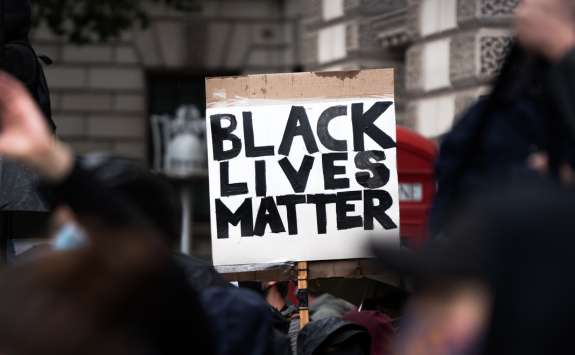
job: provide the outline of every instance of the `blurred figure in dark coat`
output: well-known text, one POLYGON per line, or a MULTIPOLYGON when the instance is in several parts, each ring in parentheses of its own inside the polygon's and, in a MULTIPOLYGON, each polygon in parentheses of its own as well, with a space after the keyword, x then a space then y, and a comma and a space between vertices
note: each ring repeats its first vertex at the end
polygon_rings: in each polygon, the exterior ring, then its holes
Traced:
POLYGON ((575 73, 573 67, 575 59, 572 23, 574 19, 573 3, 567 0, 540 1, 536 0, 523 0, 516 13, 517 43, 512 48, 490 95, 482 99, 463 115, 442 140, 439 157, 436 166, 438 191, 430 217, 431 235, 440 235, 443 229, 458 216, 458 212, 470 201, 500 182, 535 173, 543 172, 557 179, 573 179, 572 171, 575 164, 575 101, 573 95, 575 87, 575 73))
MULTIPOLYGON (((50 95, 44 74, 44 70, 40 61, 29 41, 32 19, 32 12, 30 0, 4 0, 5 18, 4 33, 4 41, 0 49, 3 60, 0 64, 1 68, 14 76, 23 83, 41 110, 45 119, 51 130, 56 129, 51 117, 51 110, 50 95)), ((33 173, 10 160, 0 159, 0 210, 19 211, 45 211, 47 206, 35 189, 38 179, 33 173)))
MULTIPOLYGON (((523 104, 540 105, 542 130, 543 145, 530 151, 526 145, 511 146, 520 150, 519 155, 500 167, 510 172, 513 165, 525 171, 492 181, 486 180, 485 170, 465 168, 452 177, 476 182, 481 193, 467 195, 467 203, 456 205, 460 210, 440 222, 442 238, 433 241, 420 252, 399 252, 383 247, 378 253, 384 265, 414 277, 417 292, 403 320, 396 352, 400 355, 445 355, 489 354, 520 355, 558 353, 570 353, 572 341, 571 329, 575 326, 575 268, 573 254, 575 249, 573 209, 575 205, 574 173, 575 121, 575 3, 570 0, 522 0, 515 15, 518 43, 534 64, 523 74, 538 76, 542 101, 531 95, 508 98, 507 103, 518 108, 523 104)), ((518 126, 512 130, 486 130, 485 134, 504 142, 526 131, 518 126)), ((482 120, 492 122, 495 116, 482 115, 480 110, 476 124, 482 120)), ((501 113, 511 109, 507 106, 492 106, 501 113)), ((443 195, 456 186, 445 185, 444 179, 443 195)), ((476 129, 486 129, 480 125, 468 131, 473 136, 476 129)), ((532 87, 526 86, 522 94, 529 93, 532 87)), ((491 102, 500 102, 492 93, 491 102)), ((495 94, 506 96, 496 87, 495 94)), ((509 119, 504 114, 496 120, 509 119)), ((513 152, 502 151, 505 157, 513 152)), ((468 164, 473 165, 478 162, 471 160, 468 164)))

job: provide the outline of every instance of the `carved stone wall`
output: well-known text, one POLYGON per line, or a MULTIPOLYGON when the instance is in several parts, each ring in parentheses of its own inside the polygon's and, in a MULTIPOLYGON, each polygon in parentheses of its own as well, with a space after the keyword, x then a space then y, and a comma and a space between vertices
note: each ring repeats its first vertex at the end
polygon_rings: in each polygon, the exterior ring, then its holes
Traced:
POLYGON ((479 74, 481 78, 490 78, 494 76, 498 73, 502 63, 508 51, 511 40, 511 36, 503 36, 481 36, 479 39, 481 62, 480 72, 479 74))
POLYGON ((318 33, 308 33, 303 36, 302 42, 303 42, 301 47, 302 51, 303 64, 307 67, 315 67, 318 63, 318 33))
POLYGON ((414 45, 407 51, 406 62, 405 87, 408 93, 414 94, 419 92, 423 90, 422 70, 423 70, 423 50, 422 46, 414 45))
POLYGON ((458 3, 457 13, 458 17, 458 22, 460 23, 468 21, 476 18, 479 12, 479 6, 480 8, 479 0, 459 0, 458 3))
POLYGON ((346 29, 346 47, 348 51, 358 51, 360 48, 360 26, 359 21, 355 20, 347 24, 346 29))
POLYGON ((469 21, 482 21, 505 18, 504 19, 510 18, 515 8, 518 4, 520 0, 458 0, 457 12, 458 16, 458 23, 462 24, 469 21))
POLYGON ((417 38, 419 35, 419 29, 420 17, 421 13, 420 11, 421 5, 420 0, 408 0, 407 3, 406 31, 409 37, 413 38, 417 38))
POLYGON ((456 87, 459 85, 468 85, 474 83, 482 83, 493 78, 498 72, 509 47, 511 39, 511 34, 509 31, 501 30, 479 29, 481 30, 468 31, 454 35, 451 40, 450 53, 450 76, 452 84, 456 87))
MULTIPOLYGON (((330 70, 348 68, 361 68, 399 66, 403 65, 403 58, 381 46, 381 42, 378 37, 379 32, 376 22, 380 19, 396 13, 400 10, 405 9, 408 0, 344 0, 344 16, 326 21, 322 17, 322 7, 324 2, 320 0, 301 0, 304 4, 305 9, 304 27, 304 44, 302 48, 305 68, 309 70, 330 70), (345 26, 345 56, 322 56, 321 60, 313 58, 323 53, 330 53, 329 43, 317 43, 323 34, 333 35, 337 26, 345 26), (401 60, 397 63, 393 62, 397 57, 401 60)), ((333 48, 341 44, 334 41, 333 48)), ((340 37, 333 38, 338 41, 340 37)))
MULTIPOLYGON (((184 14, 161 7, 153 8, 152 20, 148 29, 136 28, 123 34, 120 39, 107 43, 82 46, 72 45, 45 28, 36 29, 32 37, 33 44, 39 53, 49 55, 55 63, 45 69, 51 91, 54 119, 58 126, 57 134, 79 153, 99 151, 145 160, 147 153, 147 129, 148 113, 146 72, 152 69, 155 73, 194 72, 274 72, 289 71, 300 62, 296 57, 296 22, 281 13, 282 6, 271 6, 268 0, 208 0, 200 13, 184 14)), ((315 41, 312 47, 308 43, 315 40, 311 34, 312 39, 304 41, 298 38, 297 46, 308 44, 310 57, 317 58, 315 41)), ((318 0, 304 0, 308 5, 318 0)))
POLYGON ((450 45, 450 77, 451 81, 454 85, 463 84, 472 81, 476 78, 477 68, 477 57, 476 32, 465 32, 452 37, 450 45))
POLYGON ((382 50, 379 43, 376 30, 374 26, 373 20, 370 18, 365 18, 359 21, 359 48, 362 50, 382 50))
POLYGON ((407 5, 407 0, 361 0, 361 9, 365 12, 374 15, 379 13, 383 13, 397 10, 398 9, 405 8, 407 5))
MULTIPOLYGON (((512 14, 515 7, 519 4, 520 0, 481 0, 480 15, 484 17, 489 17, 508 16, 512 14)), ((460 2, 466 2, 471 0, 460 0, 460 2)))
POLYGON ((476 100, 479 95, 485 92, 494 76, 498 73, 509 46, 511 35, 511 15, 520 0, 459 0, 455 3, 449 0, 437 1, 437 6, 456 6, 437 12, 429 11, 423 12, 421 4, 428 0, 408 0, 408 16, 412 32, 416 33, 415 42, 407 51, 406 80, 408 107, 407 115, 416 115, 416 118, 406 118, 405 122, 427 134, 441 134, 441 129, 448 128, 457 115, 476 100), (434 18, 425 19, 426 16, 438 16, 436 21, 441 21, 441 15, 450 11, 455 11, 457 15, 457 27, 444 29, 428 33, 419 27, 426 20, 433 24, 434 18), (441 81, 442 85, 429 85, 438 82, 438 74, 448 65, 448 82, 441 81), (447 59, 437 49, 438 43, 449 43, 447 59), (437 122, 429 122, 430 119, 440 120, 437 122))

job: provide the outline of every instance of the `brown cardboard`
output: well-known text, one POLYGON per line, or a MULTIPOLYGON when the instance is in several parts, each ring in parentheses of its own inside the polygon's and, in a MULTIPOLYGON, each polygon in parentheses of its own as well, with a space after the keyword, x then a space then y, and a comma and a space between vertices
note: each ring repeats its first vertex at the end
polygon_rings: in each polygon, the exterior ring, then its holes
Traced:
MULTIPOLYGON (((364 97, 394 97, 394 69, 373 69, 369 70, 336 72, 314 72, 254 75, 231 77, 218 77, 206 79, 206 95, 208 107, 220 104, 232 104, 237 100, 253 99, 280 100, 292 100, 296 99, 307 100, 338 99, 364 97)), ((383 275, 389 284, 397 284, 397 277, 387 272, 375 260, 355 260, 329 261, 309 262, 309 279, 340 277, 363 277, 371 275, 383 275)), ((229 272, 225 274, 225 278, 231 281, 246 281, 250 280, 267 281, 293 280, 297 279, 297 270, 289 266, 281 266, 260 271, 238 272, 229 272)))
POLYGON ((335 72, 315 72, 253 75, 233 77, 225 77, 207 78, 206 83, 206 96, 208 106, 236 99, 262 99, 277 100, 343 98, 377 96, 394 97, 394 69, 375 69, 370 70, 335 72))
MULTIPOLYGON (((380 276, 379 279, 383 279, 386 283, 394 285, 399 285, 399 276, 384 269, 376 260, 366 259, 358 259, 356 260, 322 261, 309 262, 309 279, 317 279, 338 277, 351 278, 361 278, 371 276, 380 276)), ((229 272, 224 274, 224 278, 229 281, 284 281, 297 279, 297 268, 293 265, 285 265, 259 271, 239 272, 229 272)))

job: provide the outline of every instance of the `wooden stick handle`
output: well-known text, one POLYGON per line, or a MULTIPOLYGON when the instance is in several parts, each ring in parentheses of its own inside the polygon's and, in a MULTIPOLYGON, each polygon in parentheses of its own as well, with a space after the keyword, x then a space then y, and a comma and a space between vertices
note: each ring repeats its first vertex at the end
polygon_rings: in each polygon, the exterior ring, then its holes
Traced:
POLYGON ((297 262, 298 274, 298 291, 299 309, 300 329, 304 328, 308 324, 310 320, 309 310, 308 287, 308 262, 304 261, 304 262, 297 262))

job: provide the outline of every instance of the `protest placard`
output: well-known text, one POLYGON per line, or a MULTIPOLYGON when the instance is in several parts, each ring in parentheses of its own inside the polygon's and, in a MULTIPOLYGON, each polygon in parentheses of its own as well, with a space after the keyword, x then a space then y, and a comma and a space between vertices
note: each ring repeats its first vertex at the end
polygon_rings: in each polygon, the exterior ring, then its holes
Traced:
POLYGON ((290 261, 339 260, 369 257, 368 240, 374 237, 399 244, 399 208, 396 151, 396 128, 392 70, 367 70, 350 72, 281 74, 207 79, 207 133, 213 260, 215 265, 260 264, 290 261))

